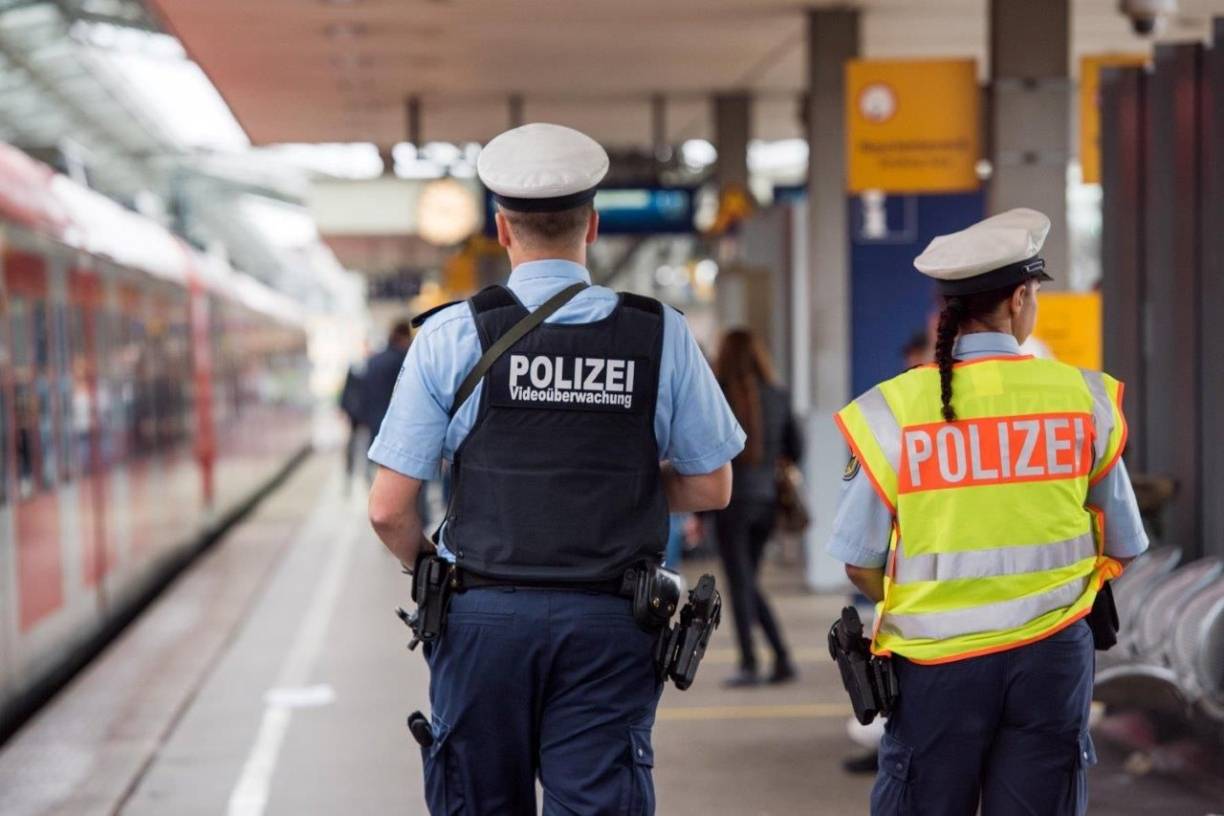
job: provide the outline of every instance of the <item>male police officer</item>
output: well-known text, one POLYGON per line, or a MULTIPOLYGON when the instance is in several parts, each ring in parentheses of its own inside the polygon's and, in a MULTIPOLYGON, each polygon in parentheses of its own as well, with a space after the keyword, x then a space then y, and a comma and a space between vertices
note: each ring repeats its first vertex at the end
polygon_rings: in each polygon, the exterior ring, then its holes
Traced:
POLYGON ((431 671, 432 744, 423 750, 428 805, 434 814, 534 814, 536 776, 543 787, 545 814, 653 814, 651 730, 660 690, 651 653, 656 638, 634 624, 630 602, 616 593, 627 567, 661 559, 668 532, 668 513, 725 507, 731 493, 730 463, 745 440, 681 314, 648 299, 589 285, 585 249, 598 235, 593 193, 609 167, 606 152, 585 134, 557 125, 531 124, 503 133, 483 148, 477 172, 497 200, 496 227, 513 269, 507 287, 495 287, 429 316, 408 354, 398 390, 369 456, 381 466, 370 496, 370 519, 385 545, 407 566, 431 543, 424 540, 414 500, 422 481, 433 477, 442 457, 454 463, 454 494, 436 545, 440 556, 455 563, 469 588, 452 596, 444 633, 426 651, 431 671), (486 351, 531 312, 568 295, 573 298, 501 356, 468 399, 454 405, 461 383, 486 351))

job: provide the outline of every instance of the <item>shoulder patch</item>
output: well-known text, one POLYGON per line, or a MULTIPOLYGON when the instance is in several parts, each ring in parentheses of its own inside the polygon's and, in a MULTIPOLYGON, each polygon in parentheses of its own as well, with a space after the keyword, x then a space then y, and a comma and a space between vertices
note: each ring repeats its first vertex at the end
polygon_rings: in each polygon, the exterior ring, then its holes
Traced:
POLYGON ((847 463, 843 472, 843 481, 850 481, 854 479, 861 470, 861 464, 857 456, 852 455, 847 463))

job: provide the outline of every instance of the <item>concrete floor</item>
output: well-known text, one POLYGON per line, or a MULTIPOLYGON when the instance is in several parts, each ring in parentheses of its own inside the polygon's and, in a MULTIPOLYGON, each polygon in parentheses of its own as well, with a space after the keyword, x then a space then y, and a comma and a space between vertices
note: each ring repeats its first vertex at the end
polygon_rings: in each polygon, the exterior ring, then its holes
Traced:
MULTIPOLYGON (((419 755, 403 724, 408 711, 427 708, 427 675, 421 655, 403 649, 409 634, 391 611, 407 597, 408 580, 367 530, 362 495, 345 496, 331 458, 313 457, 218 548, 212 551, 67 690, 0 751, 0 814, 122 814, 126 816, 304 814, 423 814, 419 755)), ((799 683, 731 692, 718 682, 735 669, 731 626, 719 631, 693 690, 665 692, 655 733, 658 813, 670 815, 865 814, 870 779, 844 774, 839 760, 855 750, 846 737, 847 704, 822 640, 841 598, 809 595, 800 586, 798 569, 772 568, 767 579, 802 672, 799 683)), ((1094 771, 1094 814, 1166 813, 1198 816, 1224 810, 1187 786, 1157 776, 1133 777, 1121 770, 1121 755, 1094 771)))

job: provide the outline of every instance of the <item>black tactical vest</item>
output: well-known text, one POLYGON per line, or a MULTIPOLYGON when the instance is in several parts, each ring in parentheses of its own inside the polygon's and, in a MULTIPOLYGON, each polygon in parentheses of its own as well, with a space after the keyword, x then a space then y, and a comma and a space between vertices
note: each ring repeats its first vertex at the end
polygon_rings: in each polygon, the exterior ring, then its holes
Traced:
MULTIPOLYGON (((446 522, 445 541, 461 568, 489 578, 530 581, 585 582, 619 578, 635 561, 661 559, 668 533, 668 511, 659 473, 659 454, 654 428, 663 328, 662 305, 655 300, 623 293, 616 308, 604 319, 584 324, 542 324, 517 342, 485 375, 476 422, 454 455, 452 496, 446 522)), ((482 346, 486 350, 529 312, 508 289, 494 285, 469 300, 482 346)))

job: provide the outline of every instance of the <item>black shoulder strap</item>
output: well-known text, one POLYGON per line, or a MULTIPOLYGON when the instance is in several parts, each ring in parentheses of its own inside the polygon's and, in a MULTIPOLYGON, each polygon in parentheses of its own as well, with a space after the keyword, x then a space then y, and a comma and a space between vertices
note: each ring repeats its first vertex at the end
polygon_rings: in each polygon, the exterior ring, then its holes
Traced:
MULTIPOLYGON (((486 350, 476 365, 468 374, 460 385, 450 411, 452 418, 471 395, 480 381, 497 360, 502 356, 520 339, 538 326, 589 285, 585 283, 576 283, 560 291, 513 326, 486 350)), ((484 290, 473 299, 473 309, 480 310, 482 305, 475 301, 490 290, 484 290)))
POLYGON ((418 315, 411 320, 411 326, 415 329, 419 328, 431 317, 437 313, 449 307, 464 301, 452 301, 432 308, 418 315))
POLYGON ((514 296, 506 287, 499 285, 490 285, 481 290, 471 297, 469 301, 472 311, 477 314, 487 312, 495 309, 520 305, 518 300, 514 296))
POLYGON ((628 292, 621 292, 621 301, 623 306, 635 309, 656 315, 662 315, 663 306, 661 302, 652 298, 628 292))

